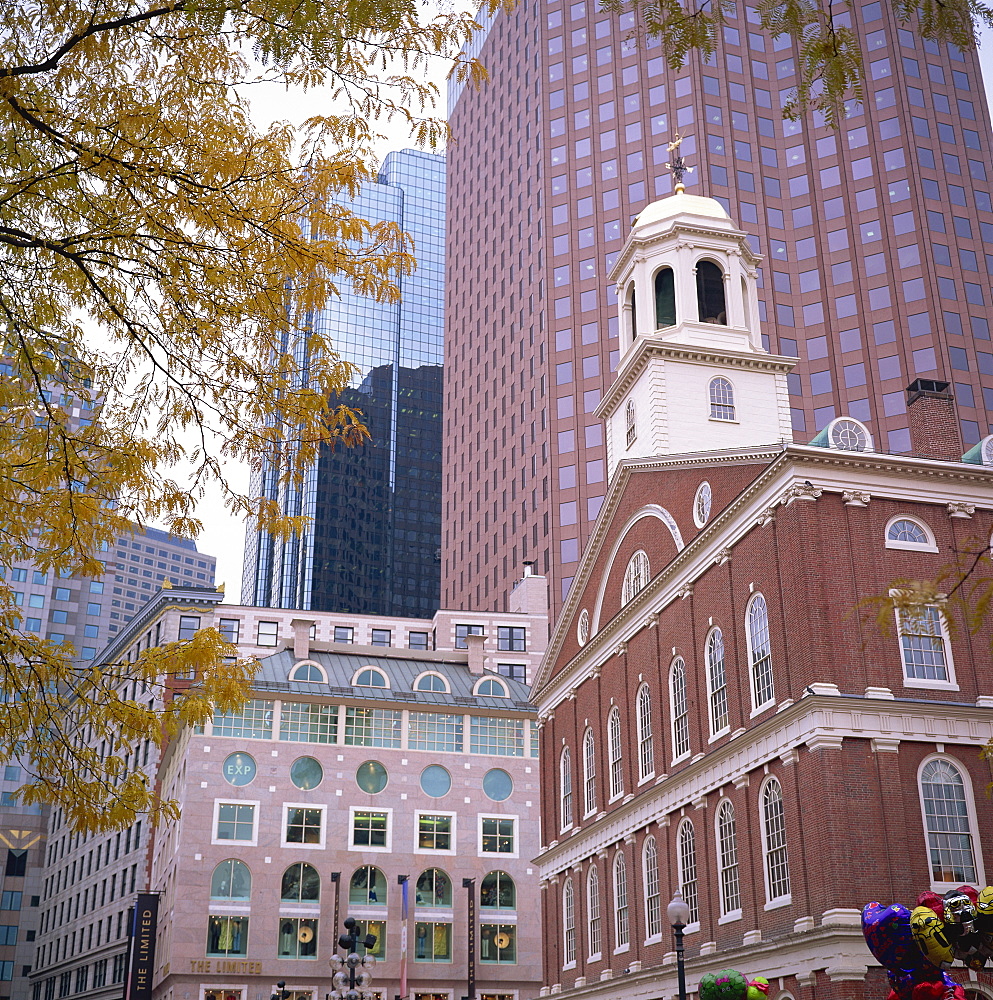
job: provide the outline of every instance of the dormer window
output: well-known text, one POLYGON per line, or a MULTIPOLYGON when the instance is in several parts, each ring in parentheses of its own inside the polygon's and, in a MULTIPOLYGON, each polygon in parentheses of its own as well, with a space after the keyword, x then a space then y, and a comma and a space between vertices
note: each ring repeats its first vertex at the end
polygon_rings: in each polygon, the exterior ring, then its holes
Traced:
POLYGON ((737 418, 735 412, 734 389, 732 383, 724 377, 714 377, 709 384, 710 418, 716 420, 733 421, 737 418))
POLYGON ((851 418, 843 417, 833 421, 829 431, 829 440, 832 447, 841 450, 861 452, 871 450, 871 438, 866 429, 860 422, 851 418))
POLYGON ((656 325, 659 329, 676 325, 676 315, 674 273, 672 268, 664 267, 655 275, 656 325))
POLYGON ((327 677, 322 667, 313 662, 307 661, 301 661, 294 666, 290 675, 290 680, 300 682, 322 683, 327 683, 327 677))
POLYGON ((696 274, 698 313, 700 322, 719 325, 727 325, 724 280, 724 274, 720 267, 712 261, 703 260, 697 263, 696 274))
POLYGON ((628 399, 625 410, 626 436, 626 444, 629 448, 637 438, 636 410, 634 399, 628 399))
POLYGON ((507 689, 503 682, 490 678, 485 678, 478 682, 473 693, 477 696, 486 697, 505 698, 509 697, 507 689))
POLYGON ((436 673, 427 672, 420 675, 415 681, 413 688, 416 691, 420 691, 446 693, 450 691, 448 684, 444 677, 436 673))
POLYGON ((383 688, 390 688, 388 679, 383 671, 376 667, 368 666, 360 669, 355 676, 353 680, 353 686, 359 686, 383 688))

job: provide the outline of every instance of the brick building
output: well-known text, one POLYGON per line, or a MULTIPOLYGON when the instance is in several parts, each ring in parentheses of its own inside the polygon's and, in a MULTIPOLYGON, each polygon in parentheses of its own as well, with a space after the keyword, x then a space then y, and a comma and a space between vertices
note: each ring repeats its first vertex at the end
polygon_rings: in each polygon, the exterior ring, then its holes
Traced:
MULTIPOLYGON (((545 993, 593 1000, 671 997, 676 993, 675 954, 665 906, 678 888, 691 907, 686 940, 690 989, 708 972, 728 967, 771 979, 771 1000, 885 997, 886 983, 861 937, 860 908, 870 900, 910 903, 923 888, 988 883, 993 807, 986 793, 992 770, 978 752, 993 736, 993 621, 971 635, 956 611, 936 604, 902 616, 888 633, 864 615, 863 603, 905 580, 936 578, 959 552, 988 549, 993 531, 993 460, 988 439, 962 459, 954 404, 944 382, 914 382, 906 398, 914 457, 885 454, 862 422, 845 416, 832 420, 810 444, 791 443, 786 378, 794 360, 764 353, 753 308, 757 260, 718 202, 679 193, 642 211, 611 273, 620 293, 621 357, 616 381, 596 412, 605 419, 610 488, 533 689, 541 730, 545 993)), ((976 996, 993 996, 993 976, 958 970, 976 996)))

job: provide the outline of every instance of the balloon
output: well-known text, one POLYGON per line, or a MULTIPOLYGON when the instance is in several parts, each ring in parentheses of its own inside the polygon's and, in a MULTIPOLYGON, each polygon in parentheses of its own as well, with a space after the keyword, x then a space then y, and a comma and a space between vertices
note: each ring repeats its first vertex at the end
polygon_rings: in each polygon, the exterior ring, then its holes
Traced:
POLYGON ((732 969, 724 969, 714 973, 709 973, 702 977, 699 988, 699 994, 700 1000, 745 1000, 748 988, 748 982, 742 974, 732 969))
POLYGON ((944 902, 943 897, 932 891, 926 890, 919 894, 915 903, 915 907, 925 906, 931 909, 937 914, 940 919, 944 920, 944 902))
POLYGON ((910 926, 910 910, 899 904, 884 906, 876 900, 865 906, 862 913, 862 925, 865 938, 870 950, 883 967, 894 972, 904 970, 919 970, 927 964, 913 937, 910 926))
POLYGON ((944 921, 928 906, 917 906, 910 915, 910 927, 915 941, 923 956, 933 965, 938 968, 949 968, 954 960, 953 948, 948 936, 944 921))
POLYGON ((769 981, 764 977, 758 976, 748 982, 747 995, 747 1000, 766 1000, 770 987, 769 981))

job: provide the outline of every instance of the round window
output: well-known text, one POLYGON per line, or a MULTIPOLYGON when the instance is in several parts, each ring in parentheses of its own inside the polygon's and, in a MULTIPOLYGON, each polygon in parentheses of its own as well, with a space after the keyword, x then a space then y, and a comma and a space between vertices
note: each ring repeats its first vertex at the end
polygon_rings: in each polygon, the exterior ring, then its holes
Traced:
POLYGON ((511 777, 505 770, 498 768, 493 768, 486 773, 483 779, 483 792, 493 801, 505 801, 513 792, 513 781, 511 777))
POLYGON ((709 519, 711 511, 712 497, 712 490, 710 485, 707 481, 703 481, 699 486, 695 496, 693 514, 695 524, 699 527, 703 527, 709 519))
POLYGON ((388 783, 388 772, 382 764, 376 761, 367 761, 360 765, 356 772, 356 781, 360 789, 366 792, 375 794, 384 790, 388 783))
POLYGON ((306 790, 316 788, 323 779, 323 769, 321 764, 314 758, 306 756, 297 759, 291 766, 290 777, 293 784, 299 789, 306 790))
POLYGON ((430 765, 422 771, 420 779, 421 788, 427 795, 437 798, 443 797, 450 791, 452 783, 451 775, 445 768, 439 765, 430 765))
POLYGON ((237 752, 229 755, 224 761, 222 771, 224 777, 231 785, 240 786, 249 784, 256 777, 257 769, 254 759, 245 752, 237 752))
POLYGON ((589 639, 590 631, 590 616, 587 609, 583 609, 579 617, 577 625, 577 639, 580 645, 585 645, 589 639))

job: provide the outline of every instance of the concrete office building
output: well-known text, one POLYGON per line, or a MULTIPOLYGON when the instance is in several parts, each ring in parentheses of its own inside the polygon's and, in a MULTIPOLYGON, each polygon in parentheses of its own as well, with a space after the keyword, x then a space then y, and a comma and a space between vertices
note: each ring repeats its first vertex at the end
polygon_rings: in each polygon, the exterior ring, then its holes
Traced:
POLYGON ((792 124, 779 111, 796 81, 798 50, 790 38, 772 39, 758 29, 754 6, 733 5, 712 60, 693 52, 680 72, 668 68, 657 43, 640 35, 632 15, 610 15, 588 0, 551 0, 496 13, 473 46, 491 74, 482 89, 454 87, 450 95, 449 210, 447 313, 446 455, 442 601, 448 607, 496 608, 525 558, 549 574, 553 611, 561 605, 607 490, 604 442, 594 410, 612 380, 621 346, 615 290, 606 279, 634 215, 670 189, 668 140, 680 132, 690 192, 714 196, 750 234, 751 246, 763 255, 757 305, 770 351, 800 359, 789 379, 792 424, 797 440, 809 440, 842 412, 865 422, 884 451, 911 452, 904 388, 915 376, 953 382, 962 451, 988 432, 993 408, 992 300, 988 270, 993 260, 991 125, 975 52, 925 43, 895 22, 889 5, 873 1, 834 13, 857 34, 866 56, 865 103, 851 107, 837 132, 816 115, 792 124))
MULTIPOLYGON (((418 265, 414 274, 398 279, 402 302, 382 303, 344 287, 311 322, 358 371, 353 385, 339 400, 361 411, 372 438, 358 448, 325 449, 300 487, 277 485, 279 469, 271 465, 257 472, 254 488, 288 512, 312 519, 306 532, 285 542, 250 529, 247 536, 242 600, 249 605, 428 618, 439 607, 443 300, 445 256, 445 158, 412 149, 388 154, 376 182, 366 184, 346 206, 368 221, 396 223, 412 237, 418 265)), ((307 345, 287 343, 286 348, 305 358, 307 345)))

